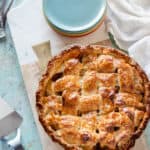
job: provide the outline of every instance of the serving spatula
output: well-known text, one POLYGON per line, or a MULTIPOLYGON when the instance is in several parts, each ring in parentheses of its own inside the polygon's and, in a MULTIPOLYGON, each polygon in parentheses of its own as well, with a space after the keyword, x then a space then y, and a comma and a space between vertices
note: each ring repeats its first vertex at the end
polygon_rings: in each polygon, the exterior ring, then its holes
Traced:
POLYGON ((0 99, 0 139, 2 140, 11 147, 16 150, 23 150, 23 148, 20 142, 20 130, 19 128, 21 124, 23 119, 22 118, 18 113, 14 110, 1 98, 0 99), (17 135, 16 136, 12 138, 8 138, 10 134, 15 132, 16 131, 17 131, 17 135))

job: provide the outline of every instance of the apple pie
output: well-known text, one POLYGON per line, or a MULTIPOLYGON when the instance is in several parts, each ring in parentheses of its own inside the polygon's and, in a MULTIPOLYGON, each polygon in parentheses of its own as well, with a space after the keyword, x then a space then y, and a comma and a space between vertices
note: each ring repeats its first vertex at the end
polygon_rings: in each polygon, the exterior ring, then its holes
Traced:
POLYGON ((91 46, 74 46, 64 51, 60 54, 49 61, 46 72, 43 76, 39 84, 39 88, 36 94, 36 105, 40 121, 48 135, 55 141, 59 143, 67 150, 127 150, 135 145, 135 140, 139 137, 146 126, 150 115, 150 83, 145 73, 137 63, 127 55, 118 50, 111 48, 95 45, 91 46))

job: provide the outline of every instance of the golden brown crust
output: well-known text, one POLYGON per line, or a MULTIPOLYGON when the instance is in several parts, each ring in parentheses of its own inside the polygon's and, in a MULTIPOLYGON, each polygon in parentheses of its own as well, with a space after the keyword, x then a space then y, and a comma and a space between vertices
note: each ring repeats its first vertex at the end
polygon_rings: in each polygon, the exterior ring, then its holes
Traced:
POLYGON ((139 65, 135 61, 125 54, 112 48, 98 46, 94 45, 95 46, 88 46, 84 47, 78 46, 74 46, 67 50, 65 50, 59 55, 54 57, 48 64, 46 73, 43 76, 39 84, 39 88, 36 94, 36 105, 39 116, 39 119, 45 130, 52 138, 54 141, 58 142, 67 150, 86 150, 88 146, 88 150, 101 149, 107 148, 111 150, 113 149, 126 150, 135 145, 135 140, 139 137, 146 126, 150 115, 150 84, 146 75, 139 65), (98 113, 100 117, 96 117, 98 113), (118 122, 118 118, 121 117, 118 122), (122 124, 119 124, 120 120, 122 124), (99 127, 95 132, 95 129, 99 127))

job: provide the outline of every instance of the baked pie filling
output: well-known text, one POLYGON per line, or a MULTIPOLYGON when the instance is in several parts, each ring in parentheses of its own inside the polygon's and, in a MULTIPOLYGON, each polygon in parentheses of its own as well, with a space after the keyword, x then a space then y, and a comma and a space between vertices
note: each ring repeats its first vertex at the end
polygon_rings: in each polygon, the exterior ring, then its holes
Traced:
POLYGON ((136 62, 135 62, 125 54, 114 49, 100 46, 91 46, 83 47, 75 46, 67 50, 66 50, 59 55, 53 58, 48 64, 47 71, 43 76, 39 85, 39 89, 36 94, 36 103, 40 121, 48 134, 56 141, 63 145, 65 149, 74 150, 126 150, 133 146, 135 142, 135 139, 139 137, 146 125, 149 117, 150 94, 149 90, 150 90, 149 82, 145 74, 136 62))

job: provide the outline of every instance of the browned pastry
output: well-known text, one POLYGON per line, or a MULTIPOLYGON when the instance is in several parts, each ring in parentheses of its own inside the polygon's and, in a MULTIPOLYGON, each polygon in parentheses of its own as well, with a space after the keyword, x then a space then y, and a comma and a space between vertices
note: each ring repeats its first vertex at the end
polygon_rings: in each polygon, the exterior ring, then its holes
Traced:
POLYGON ((145 128, 149 118, 150 104, 150 85, 147 76, 135 61, 125 54, 114 49, 106 47, 96 46, 90 46, 84 47, 76 46, 64 51, 59 55, 53 58, 48 64, 47 70, 39 84, 39 89, 36 94, 36 104, 39 116, 39 119, 45 130, 52 139, 58 142, 67 150, 127 150, 135 144, 135 140, 141 135, 143 129, 145 128))

